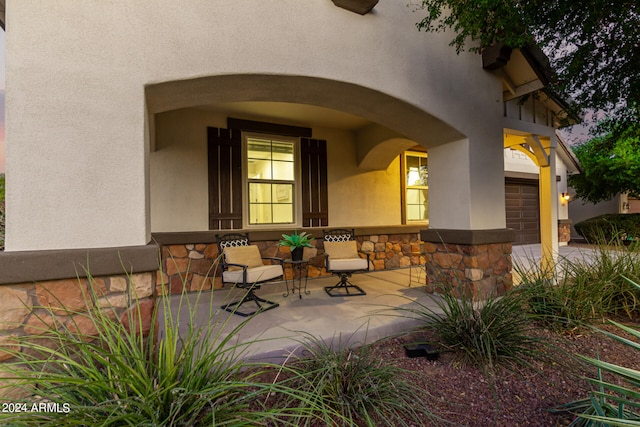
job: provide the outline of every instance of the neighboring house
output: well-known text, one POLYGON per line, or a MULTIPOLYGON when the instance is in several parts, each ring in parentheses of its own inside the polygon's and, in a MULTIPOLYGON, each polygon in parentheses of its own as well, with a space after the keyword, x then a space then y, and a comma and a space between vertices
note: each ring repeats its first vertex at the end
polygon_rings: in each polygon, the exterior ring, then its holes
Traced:
MULTIPOLYGON (((9 305, 16 303, 10 321, 31 321, 32 315, 17 303, 44 304, 50 292, 66 303, 72 281, 88 267, 108 299, 121 302, 127 290, 122 267, 134 275, 137 296, 150 297, 158 283, 168 282, 174 292, 186 276, 189 289, 214 287, 209 273, 217 255, 213 236, 230 231, 248 232, 266 254, 275 254, 281 233, 303 228, 318 237, 325 228, 354 227, 361 246, 375 253, 373 269, 393 268, 421 261, 411 253, 422 239, 432 281, 461 283, 481 295, 511 286, 510 258, 514 232, 506 227, 504 148, 514 148, 530 156, 538 168, 541 242, 548 259, 558 246, 558 217, 557 156, 562 157, 555 131, 562 113, 561 102, 543 93, 548 71, 543 56, 531 49, 456 54, 446 33, 418 33, 414 24, 422 18, 403 2, 381 1, 372 12, 362 15, 337 7, 329 0, 193 0, 185 4, 169 0, 136 3, 129 0, 66 2, 8 0, 5 18, 7 42, 7 215, 6 250, 0 257, 0 297, 9 305)), ((313 266, 323 275, 321 257, 313 266)))
MULTIPOLYGON (((582 200, 578 199, 573 200, 569 205, 569 214, 572 220, 573 224, 583 221, 587 219, 606 214, 615 214, 640 213, 640 201, 636 198, 629 196, 624 192, 611 199, 603 202, 595 203, 586 202, 582 200)), ((571 231, 572 239, 583 239, 572 226, 571 231)), ((569 192, 574 191, 570 187, 569 192)))

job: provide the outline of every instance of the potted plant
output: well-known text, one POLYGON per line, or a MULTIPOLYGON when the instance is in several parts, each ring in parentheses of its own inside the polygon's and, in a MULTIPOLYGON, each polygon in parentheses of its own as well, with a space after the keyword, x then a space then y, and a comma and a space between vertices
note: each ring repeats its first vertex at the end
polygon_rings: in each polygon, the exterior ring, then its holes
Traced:
POLYGON ((314 238, 313 236, 305 232, 298 233, 295 231, 290 235, 282 234, 282 238, 279 242, 279 246, 288 246, 291 250, 292 260, 297 261, 302 260, 303 252, 303 247, 313 247, 311 242, 314 238))

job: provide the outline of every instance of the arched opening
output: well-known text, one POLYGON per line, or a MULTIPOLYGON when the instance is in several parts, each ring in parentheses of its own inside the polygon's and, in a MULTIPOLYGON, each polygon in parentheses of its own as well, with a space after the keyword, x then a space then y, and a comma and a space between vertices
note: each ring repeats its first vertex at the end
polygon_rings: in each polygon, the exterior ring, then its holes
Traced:
MULTIPOLYGON (((227 225, 212 225, 210 200, 222 197, 211 191, 211 177, 206 174, 213 168, 207 161, 207 128, 227 129, 231 120, 251 121, 307 129, 305 138, 326 142, 326 187, 324 195, 316 195, 313 183, 307 189, 300 179, 309 173, 296 167, 297 178, 292 176, 289 183, 256 181, 275 195, 263 196, 251 191, 246 165, 237 164, 235 169, 242 169, 241 184, 229 190, 236 197, 237 207, 231 209, 234 218, 231 228, 293 228, 328 224, 332 226, 396 226, 404 223, 404 196, 401 183, 400 156, 404 151, 417 145, 425 147, 436 146, 461 138, 462 134, 446 123, 406 102, 375 90, 349 83, 311 77, 260 75, 226 75, 154 84, 146 87, 146 94, 152 152, 150 158, 150 210, 152 232, 179 231, 204 231, 227 225), (307 193, 322 199, 324 214, 330 221, 310 222, 306 219, 319 213, 304 214, 307 193), (281 200, 289 202, 285 208, 294 210, 293 214, 280 215, 281 221, 271 220, 269 214, 258 220, 253 219, 251 209, 257 206, 272 213, 281 200)), ((247 163, 246 135, 252 132, 243 132, 238 144, 242 144, 241 162, 247 163)), ((227 177, 219 176, 218 183, 227 177)))
MULTIPOLYGON (((462 133, 438 118, 402 100, 376 90, 351 83, 314 77, 279 75, 235 74, 174 81, 147 85, 145 89, 148 115, 152 118, 155 114, 183 108, 207 106, 220 106, 228 103, 251 102, 272 102, 307 105, 327 108, 352 115, 389 129, 425 147, 433 146, 465 138, 462 133)), ((267 110, 260 113, 269 115, 267 110)))

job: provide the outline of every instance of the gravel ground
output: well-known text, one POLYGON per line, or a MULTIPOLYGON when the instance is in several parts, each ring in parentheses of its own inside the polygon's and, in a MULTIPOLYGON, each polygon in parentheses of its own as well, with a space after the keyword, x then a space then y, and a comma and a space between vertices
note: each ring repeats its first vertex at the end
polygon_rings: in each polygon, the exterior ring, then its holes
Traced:
MULTIPOLYGON (((539 334, 543 341, 551 344, 545 354, 553 356, 555 361, 530 360, 531 367, 514 370, 500 369, 492 379, 475 368, 461 365, 453 354, 444 352, 437 361, 430 361, 423 357, 409 358, 405 356, 403 344, 412 340, 411 336, 387 340, 378 344, 375 349, 384 358, 396 361, 400 366, 417 374, 417 381, 432 395, 429 403, 431 411, 454 426, 502 426, 506 427, 531 426, 567 426, 573 418, 569 415, 552 414, 547 411, 555 406, 585 397, 589 386, 581 377, 585 376, 594 377, 596 373, 594 368, 582 365, 571 357, 577 353, 594 357, 631 368, 640 369, 640 353, 621 343, 589 330, 575 331, 562 335, 540 330, 539 334)), ((601 327, 621 334, 619 330, 611 326, 601 327)))

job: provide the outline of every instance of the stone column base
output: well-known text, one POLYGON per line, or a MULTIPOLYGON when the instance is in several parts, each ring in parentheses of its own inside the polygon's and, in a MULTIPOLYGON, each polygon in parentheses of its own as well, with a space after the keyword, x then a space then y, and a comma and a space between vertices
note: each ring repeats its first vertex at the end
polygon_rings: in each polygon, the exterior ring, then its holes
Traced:
POLYGON ((421 231, 421 238, 424 242, 424 248, 426 263, 428 289, 433 292, 440 292, 451 289, 456 296, 467 295, 479 300, 485 299, 490 296, 503 294, 513 286, 512 273, 512 243, 515 236, 513 230, 502 229, 496 230, 459 230, 429 229, 421 231))
POLYGON ((571 220, 567 219, 568 220, 558 220, 558 241, 560 246, 566 245, 570 242, 571 238, 571 224, 572 224, 571 220))

